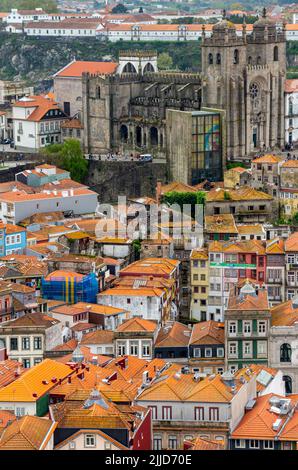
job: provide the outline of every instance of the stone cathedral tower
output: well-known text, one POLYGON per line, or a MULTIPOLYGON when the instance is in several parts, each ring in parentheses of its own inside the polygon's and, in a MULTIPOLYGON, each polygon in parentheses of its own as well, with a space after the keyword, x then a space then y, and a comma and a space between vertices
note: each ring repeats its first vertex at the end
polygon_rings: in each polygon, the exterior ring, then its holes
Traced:
POLYGON ((246 34, 246 23, 242 27, 242 34, 238 36, 235 26, 225 18, 213 27, 212 37, 207 38, 203 29, 202 43, 203 106, 217 108, 222 108, 226 110, 226 123, 227 157, 237 159, 254 154, 261 150, 282 147, 284 143, 284 83, 286 72, 285 29, 284 25, 279 27, 266 17, 265 8, 262 16, 253 26, 252 34, 246 34))

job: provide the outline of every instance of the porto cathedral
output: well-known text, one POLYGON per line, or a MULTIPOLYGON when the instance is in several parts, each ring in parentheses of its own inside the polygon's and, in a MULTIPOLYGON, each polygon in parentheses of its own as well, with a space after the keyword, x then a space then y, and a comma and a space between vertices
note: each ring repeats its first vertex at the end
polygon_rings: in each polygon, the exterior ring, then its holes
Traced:
POLYGON ((156 53, 146 51, 133 51, 121 53, 116 74, 103 76, 83 74, 83 93, 82 118, 85 130, 84 137, 85 151, 91 153, 105 153, 111 151, 149 153, 158 158, 166 158, 171 178, 194 185, 205 179, 220 180, 226 160, 248 160, 261 151, 278 149, 284 146, 284 85, 286 74, 286 45, 284 25, 277 25, 267 17, 265 9, 263 15, 253 26, 253 33, 247 34, 244 22, 241 35, 237 35, 235 26, 225 18, 214 26, 208 38, 203 28, 201 45, 202 67, 201 73, 159 72, 157 68, 156 53))

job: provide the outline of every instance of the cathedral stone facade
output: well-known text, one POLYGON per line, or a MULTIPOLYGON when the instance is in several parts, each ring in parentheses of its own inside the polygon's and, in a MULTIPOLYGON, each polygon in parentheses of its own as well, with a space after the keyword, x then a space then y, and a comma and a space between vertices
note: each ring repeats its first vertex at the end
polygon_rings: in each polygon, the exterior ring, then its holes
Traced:
POLYGON ((260 150, 282 147, 284 142, 284 82, 286 73, 285 30, 266 18, 265 14, 254 25, 252 34, 247 35, 245 23, 241 37, 237 36, 235 26, 225 18, 213 27, 211 38, 202 37, 202 70, 201 74, 157 71, 156 53, 131 51, 121 54, 117 73, 103 76, 84 74, 82 80, 82 116, 84 127, 84 150, 89 153, 99 154, 111 151, 149 153, 156 157, 167 159, 171 179, 183 179, 185 183, 195 184, 206 178, 213 180, 221 180, 226 157, 237 160, 249 158, 260 150))

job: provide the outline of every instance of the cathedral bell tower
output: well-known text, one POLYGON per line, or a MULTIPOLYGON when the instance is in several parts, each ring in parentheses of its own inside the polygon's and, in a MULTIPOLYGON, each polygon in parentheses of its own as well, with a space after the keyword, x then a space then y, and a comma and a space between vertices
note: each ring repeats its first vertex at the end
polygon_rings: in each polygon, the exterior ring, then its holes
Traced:
POLYGON ((235 160, 247 158, 262 150, 283 146, 284 138, 284 83, 286 66, 285 49, 285 33, 284 26, 280 27, 266 17, 265 8, 261 19, 254 23, 252 33, 248 35, 245 21, 239 30, 223 14, 223 20, 214 25, 211 37, 207 38, 204 29, 202 36, 202 70, 204 86, 203 91, 203 106, 226 109, 226 115, 227 157, 235 160))
POLYGON ((227 156, 234 158, 244 154, 245 150, 245 140, 243 134, 243 129, 245 125, 245 114, 244 99, 245 91, 244 72, 246 65, 246 24, 243 25, 242 35, 237 34, 235 25, 227 20, 224 12, 222 21, 214 25, 211 37, 206 38, 203 33, 202 44, 202 72, 204 76, 205 87, 203 89, 203 105, 207 107, 226 109, 226 120, 227 156))

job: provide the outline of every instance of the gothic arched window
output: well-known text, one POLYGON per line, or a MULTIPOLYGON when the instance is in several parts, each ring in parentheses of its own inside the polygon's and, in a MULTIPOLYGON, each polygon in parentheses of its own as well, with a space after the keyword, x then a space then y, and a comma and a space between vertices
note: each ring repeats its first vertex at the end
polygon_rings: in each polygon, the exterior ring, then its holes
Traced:
POLYGON ((285 343, 281 345, 280 350, 280 362, 291 362, 291 352, 292 354, 291 346, 287 343, 285 343))
POLYGON ((221 64, 221 54, 219 53, 217 53, 216 58, 216 64, 221 64))
POLYGON ((278 61, 278 46, 275 46, 273 52, 273 59, 274 61, 278 61))
POLYGON ((234 64, 238 64, 239 62, 239 53, 238 49, 235 49, 234 52, 234 60, 233 62, 234 64))
POLYGON ((100 99, 101 95, 101 91, 99 86, 97 86, 96 89, 96 98, 99 99, 100 99))
POLYGON ((261 65, 261 56, 258 56, 257 59, 257 65, 261 65))
POLYGON ((248 58, 248 64, 251 65, 252 65, 252 58, 250 55, 248 58))
POLYGON ((210 53, 209 52, 208 58, 208 62, 209 64, 213 64, 213 55, 210 53))
POLYGON ((254 83, 253 82, 250 86, 249 91, 251 98, 254 99, 258 97, 259 93, 259 88, 258 84, 254 83))

